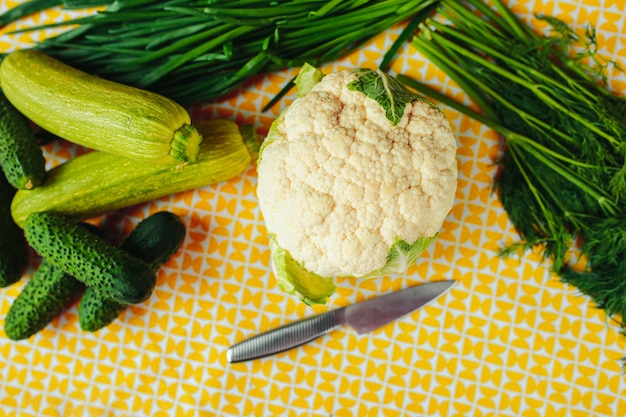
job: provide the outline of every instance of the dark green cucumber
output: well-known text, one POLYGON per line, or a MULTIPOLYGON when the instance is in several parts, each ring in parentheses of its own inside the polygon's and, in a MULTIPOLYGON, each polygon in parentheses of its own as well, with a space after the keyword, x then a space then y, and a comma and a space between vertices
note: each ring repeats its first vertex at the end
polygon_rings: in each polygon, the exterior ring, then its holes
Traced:
MULTIPOLYGON (((5 318, 4 329, 6 335, 13 340, 21 340, 26 339, 35 334, 47 326, 54 318, 58 316, 71 300, 78 296, 85 288, 84 284, 43 258, 38 268, 13 302, 5 318)), ((94 233, 103 236, 98 228, 90 224, 83 224, 94 233)))
POLYGON ((51 213, 40 212, 29 215, 25 222, 24 231, 28 243, 42 257, 87 285, 98 290, 110 298, 122 303, 133 304, 145 301, 151 294, 156 283, 156 274, 148 264, 134 257, 127 252, 93 233, 83 225, 75 222, 62 215, 51 213))
MULTIPOLYGON (((172 256, 178 251, 186 235, 186 228, 180 217, 173 213, 166 211, 161 211, 153 214, 140 222, 136 227, 127 237, 121 247, 132 255, 148 264, 155 273, 172 256)), ((127 304, 119 302, 108 297, 100 291, 88 287, 80 301, 78 309, 79 323, 82 329, 86 331, 96 331, 106 326, 116 319, 127 306, 127 304)))
POLYGON ((88 286, 79 302, 78 310, 79 324, 82 330, 91 332, 95 332, 108 325, 112 322, 125 310, 128 305, 114 300, 108 297, 101 292, 88 286))
POLYGON ((0 164, 9 182, 14 188, 29 190, 41 184, 45 176, 45 158, 27 119, 9 102, 0 89, 0 164))
POLYGON ((43 260, 38 268, 13 302, 5 318, 4 329, 6 335, 13 340, 19 340, 26 339, 35 334, 47 326, 65 307, 84 288, 84 284, 77 280, 55 265, 43 260))
POLYGON ((0 287, 5 287, 18 281, 22 276, 26 268, 28 260, 27 246, 24 237, 24 232, 16 225, 11 216, 10 209, 11 201, 16 190, 8 182, 4 174, 0 171, 0 287))

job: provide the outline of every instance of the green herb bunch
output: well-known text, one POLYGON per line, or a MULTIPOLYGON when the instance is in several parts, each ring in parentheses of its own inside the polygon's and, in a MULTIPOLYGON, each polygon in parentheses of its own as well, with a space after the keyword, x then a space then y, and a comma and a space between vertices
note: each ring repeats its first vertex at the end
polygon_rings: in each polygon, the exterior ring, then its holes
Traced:
POLYGON ((626 329, 626 99, 610 92, 605 83, 606 68, 615 64, 599 58, 593 28, 581 36, 563 22, 549 16, 536 16, 548 22, 552 32, 546 35, 535 32, 499 0, 492 0, 493 8, 480 0, 443 0, 439 11, 441 19, 427 19, 412 42, 416 49, 454 80, 479 108, 479 112, 405 76, 399 77, 403 82, 496 130, 504 139, 504 150, 493 186, 521 239, 503 248, 502 256, 537 248, 551 264, 551 270, 565 282, 576 287, 619 324, 623 333, 626 329), (583 268, 573 266, 582 263, 583 268))
MULTIPOLYGON (((28 28, 32 30, 72 24, 75 28, 55 37, 41 41, 36 47, 74 67, 122 83, 158 92, 184 105, 224 96, 257 74, 302 65, 306 62, 315 65, 334 60, 352 51, 377 34, 416 15, 423 16, 435 7, 439 0, 205 0, 199 1, 177 0, 119 0, 110 3, 105 9, 97 14, 64 22, 28 28)), ((47 3, 56 4, 60 1, 33 0, 34 5, 5 19, 15 19, 27 12, 45 8, 47 3)))

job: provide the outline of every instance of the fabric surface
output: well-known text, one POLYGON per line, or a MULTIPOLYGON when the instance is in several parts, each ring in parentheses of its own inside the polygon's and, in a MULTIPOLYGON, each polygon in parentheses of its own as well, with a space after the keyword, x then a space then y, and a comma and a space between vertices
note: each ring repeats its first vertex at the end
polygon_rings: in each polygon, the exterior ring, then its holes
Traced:
MULTIPOLYGON (((28 340, 13 343, 0 331, 0 415, 41 416, 429 416, 564 416, 626 416, 626 379, 619 360, 626 355, 624 338, 587 299, 551 276, 536 254, 504 259, 497 256, 498 249, 517 236, 491 189, 500 143, 495 132, 445 107, 458 139, 459 180, 455 204, 437 240, 406 273, 368 280, 342 279, 328 306, 308 307, 279 289, 270 271, 268 241, 255 194, 256 174, 253 166, 233 180, 111 213, 100 220, 110 234, 128 233, 139 220, 158 210, 170 210, 182 216, 189 232, 181 250, 160 270, 155 294, 145 303, 129 307, 115 323, 94 334, 79 330, 76 305, 72 305, 40 333, 28 340), (372 333, 360 336, 345 327, 298 349, 256 361, 228 365, 226 348, 242 339, 287 322, 426 281, 455 278, 458 286, 425 308, 372 333)), ((625 7, 623 0, 558 0, 550 2, 513 0, 508 2, 524 19, 541 12, 561 18, 582 31, 587 23, 596 24, 601 52, 626 66, 625 7)), ((227 98, 190 109, 194 119, 222 117, 253 124, 261 136, 275 117, 295 96, 291 93, 266 113, 260 110, 295 73, 294 69, 256 78, 227 98)), ((400 31, 396 26, 344 59, 323 67, 324 72, 361 66, 374 68, 400 31)), ((401 72, 453 91, 457 88, 431 64, 406 45, 393 65, 393 72, 401 72)), ((49 168, 85 150, 59 140, 44 147, 49 168)), ((11 26, 0 31, 0 52, 26 46, 36 37, 55 33, 6 35, 11 26)), ((0 324, 27 278, 0 292, 0 324)), ((54 9, 21 23, 59 21, 82 12, 54 9)), ((610 88, 626 92, 626 77, 613 73, 610 88)), ((19 2, 0 0, 1 12, 19 2)))

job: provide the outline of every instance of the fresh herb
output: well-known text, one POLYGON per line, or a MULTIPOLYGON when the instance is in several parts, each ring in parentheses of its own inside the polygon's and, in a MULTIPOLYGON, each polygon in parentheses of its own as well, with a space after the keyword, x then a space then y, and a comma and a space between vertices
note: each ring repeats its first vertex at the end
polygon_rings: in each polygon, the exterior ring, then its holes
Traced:
POLYGON ((442 19, 427 19, 412 42, 416 49, 453 79, 481 110, 475 111, 449 97, 405 76, 398 77, 413 88, 479 121, 500 133, 505 145, 494 187, 520 239, 503 250, 502 256, 538 248, 545 259, 550 261, 552 271, 565 282, 576 287, 618 323, 622 332, 626 333, 626 148, 626 99, 610 92, 604 82, 607 68, 615 63, 603 61, 598 54, 594 31, 590 28, 582 37, 566 24, 552 17, 536 16, 550 24, 551 34, 536 33, 499 0, 492 0, 493 9, 480 0, 442 1, 439 10, 442 19), (582 263, 582 270, 572 265, 582 263))
POLYGON ((187 1, 119 0, 94 15, 49 25, 27 28, 32 30, 70 24, 78 26, 58 36, 39 42, 36 47, 72 66, 117 82, 155 91, 184 104, 208 100, 227 94, 255 75, 280 69, 300 66, 307 62, 315 66, 334 60, 352 51, 377 34, 424 11, 431 11, 439 0, 282 0, 278 1, 260 0, 187 1))
POLYGON ((0 27, 4 26, 39 12, 52 8, 61 6, 66 9, 75 9, 101 6, 112 3, 114 1, 96 0, 30 0, 19 4, 1 14, 0 17, 0 27))

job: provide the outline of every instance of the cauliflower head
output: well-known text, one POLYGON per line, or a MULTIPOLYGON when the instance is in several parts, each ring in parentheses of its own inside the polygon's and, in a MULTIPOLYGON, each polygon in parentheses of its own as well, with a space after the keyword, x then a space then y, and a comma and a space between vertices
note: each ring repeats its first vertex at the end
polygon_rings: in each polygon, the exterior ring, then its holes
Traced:
POLYGON ((395 79, 382 72, 363 69, 351 70, 323 75, 311 67, 304 67, 300 74, 299 87, 311 79, 315 81, 275 120, 261 149, 258 166, 258 200, 270 238, 274 274, 284 290, 299 294, 306 303, 324 303, 334 291, 333 276, 370 277, 404 271, 436 237, 454 202, 457 181, 456 140, 443 113, 429 101, 409 91, 395 79))

